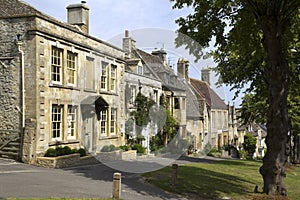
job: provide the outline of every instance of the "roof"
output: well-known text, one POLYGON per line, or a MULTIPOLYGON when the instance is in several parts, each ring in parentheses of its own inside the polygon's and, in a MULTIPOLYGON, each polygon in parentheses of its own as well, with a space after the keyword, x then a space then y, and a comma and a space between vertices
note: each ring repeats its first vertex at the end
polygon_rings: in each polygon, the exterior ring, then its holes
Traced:
POLYGON ((206 103, 212 108, 210 109, 222 109, 227 110, 227 106, 222 99, 218 96, 216 92, 210 88, 210 87, 206 82, 191 78, 190 77, 190 82, 192 86, 198 94, 205 98, 206 103))
POLYGON ((188 82, 189 81, 185 80, 186 79, 182 80, 183 86, 186 92, 186 114, 187 118, 198 118, 198 119, 203 117, 203 113, 200 113, 200 109, 199 102, 196 95, 193 90, 192 87, 188 82))
POLYGON ((42 13, 31 6, 29 5, 25 2, 21 0, 1 0, 0 9, 0 18, 3 17, 16 17, 21 16, 42 14, 42 13))
POLYGON ((165 65, 160 57, 156 55, 150 54, 142 50, 136 48, 131 51, 135 54, 132 54, 136 57, 141 59, 146 65, 152 73, 154 73, 157 78, 160 79, 163 84, 164 88, 166 88, 174 91, 179 90, 183 90, 183 86, 181 81, 179 80, 178 80, 176 85, 174 85, 172 81, 170 81, 171 83, 166 84, 164 77, 162 76, 166 73, 167 73, 171 76, 169 77, 176 77, 178 76, 174 73, 173 69, 165 65))

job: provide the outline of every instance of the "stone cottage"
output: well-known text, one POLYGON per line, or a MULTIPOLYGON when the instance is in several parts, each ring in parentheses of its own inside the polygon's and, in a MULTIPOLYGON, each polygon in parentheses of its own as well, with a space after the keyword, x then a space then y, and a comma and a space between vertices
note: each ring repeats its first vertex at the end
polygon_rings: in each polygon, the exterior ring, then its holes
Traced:
MULTIPOLYGON (((67 145, 75 148, 84 147, 89 153, 97 152, 106 144, 120 145, 124 143, 123 135, 125 114, 122 104, 124 100, 124 81, 125 55, 122 50, 99 39, 89 35, 89 8, 84 2, 67 6, 68 19, 67 23, 61 22, 42 13, 21 0, 2 0, 0 6, 0 24, 2 33, 0 37, 0 96, 0 115, 1 119, 0 132, 3 144, 15 137, 9 137, 10 133, 18 133, 22 144, 20 154, 24 162, 30 163, 34 162, 36 156, 43 155, 48 148, 60 145, 67 145)), ((5 154, 2 144, 1 154, 5 154)))
POLYGON ((199 80, 192 78, 189 79, 192 87, 197 94, 205 99, 207 115, 204 116, 204 134, 209 138, 210 144, 214 147, 222 147, 229 144, 232 139, 229 135, 228 128, 228 107, 224 102, 210 86, 210 69, 201 69, 201 80, 199 80))

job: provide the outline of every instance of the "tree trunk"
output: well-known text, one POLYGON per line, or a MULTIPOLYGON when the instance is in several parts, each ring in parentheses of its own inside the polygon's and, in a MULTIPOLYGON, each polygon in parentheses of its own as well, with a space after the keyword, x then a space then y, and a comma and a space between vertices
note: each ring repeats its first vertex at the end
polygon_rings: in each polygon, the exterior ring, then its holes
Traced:
POLYGON ((284 25, 279 24, 275 19, 266 18, 261 21, 264 37, 262 42, 267 53, 267 66, 264 72, 265 74, 266 80, 268 87, 268 100, 269 106, 267 116, 267 136, 266 138, 267 152, 263 160, 263 164, 260 171, 264 181, 264 185, 263 189, 264 193, 272 195, 278 194, 282 195, 286 195, 287 193, 284 183, 284 178, 286 175, 286 166, 289 153, 289 124, 287 103, 287 99, 289 83, 289 68, 286 60, 286 56, 283 39, 284 25))

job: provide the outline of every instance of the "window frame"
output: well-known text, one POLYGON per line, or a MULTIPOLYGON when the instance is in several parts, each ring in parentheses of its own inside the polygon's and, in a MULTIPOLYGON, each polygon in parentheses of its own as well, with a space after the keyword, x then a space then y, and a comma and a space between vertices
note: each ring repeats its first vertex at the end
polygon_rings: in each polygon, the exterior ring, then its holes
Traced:
POLYGON ((107 117, 108 112, 107 112, 108 110, 106 109, 101 111, 100 112, 100 135, 103 136, 108 136, 107 127, 107 123, 108 115, 107 117), (104 133, 103 131, 104 129, 104 133))
POLYGON ((77 106, 69 105, 67 107, 67 139, 76 139, 77 135, 77 111, 78 107, 77 106), (72 112, 70 112, 70 109, 72 109, 72 112), (71 116, 71 119, 68 117, 71 116))
POLYGON ((58 84, 63 84, 63 49, 53 46, 52 45, 51 52, 51 69, 50 78, 51 82, 58 84))
POLYGON ((117 108, 111 108, 110 115, 110 135, 116 135, 117 133, 116 127, 117 121, 117 108))
POLYGON ((68 85, 74 85, 74 87, 77 83, 77 54, 70 51, 67 51, 67 68, 66 66, 67 70, 67 79, 66 81, 68 85), (70 81, 70 72, 72 72, 72 75, 71 75, 73 82, 70 81), (72 59, 73 57, 74 59, 75 60, 71 59, 70 59, 70 55, 72 59), (72 67, 71 65, 72 62, 72 67))
POLYGON ((112 64, 111 63, 110 72, 110 85, 109 83, 110 87, 111 92, 112 91, 116 91, 116 84, 117 80, 116 82, 117 76, 117 66, 112 64))
POLYGON ((51 111, 51 140, 54 141, 61 141, 63 137, 63 106, 61 105, 56 104, 52 104, 51 111), (56 111, 60 110, 59 111, 59 112, 56 111), (53 119, 56 118, 58 119, 53 119), (55 109, 57 110, 54 110, 55 109))
POLYGON ((108 83, 108 76, 107 78, 108 74, 107 76, 108 70, 108 63, 103 61, 101 63, 101 68, 100 83, 100 89, 103 90, 107 90, 108 85, 107 81, 108 83))

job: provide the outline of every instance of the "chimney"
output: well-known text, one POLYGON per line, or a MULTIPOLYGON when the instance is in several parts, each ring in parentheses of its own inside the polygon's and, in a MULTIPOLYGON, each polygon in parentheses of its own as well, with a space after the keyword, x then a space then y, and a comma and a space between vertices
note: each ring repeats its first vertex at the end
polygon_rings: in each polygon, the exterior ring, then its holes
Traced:
POLYGON ((81 1, 81 3, 79 4, 73 4, 68 6, 67 9, 68 10, 67 13, 68 23, 73 25, 77 25, 82 31, 83 32, 87 34, 89 33, 89 9, 87 5, 86 6, 86 1, 81 1))
POLYGON ((130 57, 131 57, 131 53, 133 48, 135 48, 135 42, 137 42, 130 37, 129 36, 129 31, 127 30, 125 30, 125 37, 123 38, 123 42, 122 47, 123 45, 123 50, 124 50, 126 55, 130 57))
POLYGON ((158 49, 160 50, 156 50, 152 51, 152 55, 156 55, 159 56, 159 57, 162 61, 164 65, 167 65, 167 61, 166 57, 167 53, 164 49, 158 49))
POLYGON ((209 68, 205 68, 201 70, 201 80, 204 81, 209 85, 210 85, 210 69, 209 68))
POLYGON ((179 78, 181 78, 188 79, 189 75, 188 77, 189 63, 189 61, 182 58, 179 58, 177 64, 177 74, 179 78))

